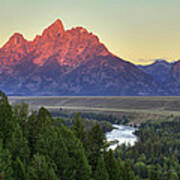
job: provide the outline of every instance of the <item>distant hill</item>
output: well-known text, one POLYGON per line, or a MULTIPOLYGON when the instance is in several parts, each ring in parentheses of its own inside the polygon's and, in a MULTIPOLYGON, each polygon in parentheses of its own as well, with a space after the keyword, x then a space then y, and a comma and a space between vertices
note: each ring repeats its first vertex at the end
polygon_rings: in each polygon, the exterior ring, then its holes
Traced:
POLYGON ((173 63, 170 63, 165 60, 164 60, 159 59, 155 60, 155 62, 149 65, 144 65, 146 66, 140 65, 136 66, 144 72, 150 75, 157 81, 161 83, 165 82, 169 76, 171 69, 173 65, 173 63))

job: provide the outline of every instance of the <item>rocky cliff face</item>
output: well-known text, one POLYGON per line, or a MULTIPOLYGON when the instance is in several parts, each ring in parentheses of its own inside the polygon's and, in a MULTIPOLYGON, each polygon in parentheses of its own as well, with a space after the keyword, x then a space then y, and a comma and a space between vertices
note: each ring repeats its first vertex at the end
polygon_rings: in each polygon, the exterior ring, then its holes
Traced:
POLYGON ((142 71, 132 64, 121 59, 115 56, 99 41, 98 37, 81 27, 74 28, 70 30, 65 30, 61 21, 58 20, 44 30, 42 34, 35 37, 34 41, 27 41, 21 34, 15 33, 9 40, 0 50, 0 88, 9 94, 28 95, 163 95, 167 94, 166 90, 148 74, 142 71))

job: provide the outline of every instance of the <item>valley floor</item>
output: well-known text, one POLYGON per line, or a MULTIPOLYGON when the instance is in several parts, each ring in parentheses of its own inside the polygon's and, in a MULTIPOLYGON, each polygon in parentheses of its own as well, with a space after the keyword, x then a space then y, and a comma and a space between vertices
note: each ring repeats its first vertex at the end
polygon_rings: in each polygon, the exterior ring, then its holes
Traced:
POLYGON ((39 109, 42 106, 48 109, 52 112, 56 112, 57 113, 62 111, 73 112, 91 112, 101 114, 110 114, 117 117, 121 117, 126 116, 130 123, 138 124, 149 120, 162 121, 165 119, 170 121, 175 119, 179 119, 180 115, 180 97, 170 97, 166 96, 162 97, 84 97, 86 96, 81 97, 77 96, 73 97, 71 96, 63 97, 57 96, 59 97, 48 96, 44 97, 40 96, 36 97, 29 97, 9 96, 9 100, 12 104, 17 103, 24 102, 29 104, 30 109, 35 110, 39 109))

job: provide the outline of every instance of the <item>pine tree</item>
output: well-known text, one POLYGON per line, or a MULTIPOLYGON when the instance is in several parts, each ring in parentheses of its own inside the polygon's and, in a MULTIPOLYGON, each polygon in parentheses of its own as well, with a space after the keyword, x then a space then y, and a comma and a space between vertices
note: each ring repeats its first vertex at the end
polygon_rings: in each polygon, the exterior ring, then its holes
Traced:
POLYGON ((120 179, 124 180, 124 176, 125 172, 126 171, 124 166, 124 162, 119 158, 117 161, 117 163, 119 170, 119 179, 120 179))
POLYGON ((83 145, 85 145, 86 132, 85 131, 85 126, 83 122, 83 120, 80 115, 80 113, 77 113, 74 118, 74 124, 72 128, 73 131, 77 138, 79 138, 83 145))
POLYGON ((6 149, 3 150, 2 147, 2 145, 0 145, 0 179, 7 180, 13 180, 14 178, 13 174, 12 161, 13 163, 10 152, 6 149))
POLYGON ((22 130, 23 135, 24 137, 25 131, 24 133, 26 124, 28 117, 28 112, 29 114, 28 108, 28 104, 26 104, 23 102, 24 103, 14 105, 13 108, 14 115, 16 119, 17 123, 18 123, 22 130))
POLYGON ((59 179, 56 174, 55 172, 56 170, 56 165, 44 156, 42 155, 36 154, 33 156, 33 160, 30 166, 28 171, 29 175, 29 179, 34 180, 59 180, 59 179))
POLYGON ((149 180, 158 180, 158 177, 157 172, 154 166, 153 165, 149 165, 148 168, 148 176, 149 180))
POLYGON ((92 167, 93 172, 96 168, 99 157, 105 152, 106 146, 106 139, 104 134, 99 124, 97 124, 89 131, 88 135, 87 148, 86 147, 87 152, 87 156, 89 161, 89 163, 92 167))
POLYGON ((114 157, 114 155, 112 151, 113 150, 109 150, 105 155, 105 162, 107 171, 109 175, 109 179, 112 180, 119 180, 121 179, 119 169, 117 162, 114 157))
POLYGON ((136 174, 140 175, 140 177, 145 178, 149 175, 148 174, 146 165, 142 162, 137 162, 134 166, 134 167, 136 174))
POLYGON ((67 148, 60 133, 59 132, 59 128, 53 127, 52 126, 50 127, 39 134, 35 147, 35 152, 43 155, 52 159, 56 165, 57 167, 57 172, 58 176, 62 178, 64 180, 73 179, 74 176, 73 171, 68 153, 67 148))
POLYGON ((27 164, 23 163, 18 156, 14 162, 13 160, 13 167, 14 171, 13 176, 15 179, 22 180, 29 180, 29 175, 27 171, 27 164))
POLYGON ((9 138, 10 138, 14 130, 15 122, 14 122, 12 109, 5 94, 0 91, 0 137, 3 141, 2 140, 2 144, 4 148, 8 139, 9 138))
POLYGON ((50 114, 46 109, 42 107, 39 111, 37 116, 35 112, 32 112, 31 116, 29 117, 27 122, 26 125, 26 136, 28 140, 30 149, 31 149, 31 157, 33 153, 34 155, 34 147, 36 143, 38 137, 40 133, 44 131, 50 127, 51 127, 52 122, 52 118, 50 114))
POLYGON ((30 151, 28 144, 28 142, 26 138, 24 137, 23 136, 22 130, 20 128, 18 124, 15 130, 12 135, 12 136, 7 143, 6 147, 7 147, 12 155, 12 159, 14 160, 18 157, 24 162, 22 163, 27 163, 29 161, 30 151))
POLYGON ((123 180, 135 180, 135 176, 134 173, 131 168, 128 162, 125 162, 124 165, 124 169, 123 173, 124 171, 123 176, 123 180))
POLYGON ((28 143, 30 150, 31 153, 30 154, 31 158, 33 155, 35 150, 34 149, 35 144, 38 136, 39 134, 39 130, 37 126, 36 127, 37 121, 37 117, 35 113, 36 112, 32 112, 31 116, 29 117, 27 122, 26 125, 25 137, 28 139, 28 143))
POLYGON ((46 128, 51 125, 52 121, 52 119, 51 115, 48 110, 43 107, 42 106, 39 110, 37 117, 37 125, 40 131, 42 128, 46 128))
POLYGON ((97 180, 109 180, 109 175, 106 168, 103 156, 100 156, 98 162, 94 175, 94 179, 97 180))
POLYGON ((90 179, 91 169, 88 163, 87 159, 85 155, 84 149, 80 140, 76 137, 75 136, 71 130, 63 126, 60 128, 60 132, 65 144, 67 148, 68 154, 70 158, 72 170, 74 175, 75 179, 82 180, 88 180, 90 179))

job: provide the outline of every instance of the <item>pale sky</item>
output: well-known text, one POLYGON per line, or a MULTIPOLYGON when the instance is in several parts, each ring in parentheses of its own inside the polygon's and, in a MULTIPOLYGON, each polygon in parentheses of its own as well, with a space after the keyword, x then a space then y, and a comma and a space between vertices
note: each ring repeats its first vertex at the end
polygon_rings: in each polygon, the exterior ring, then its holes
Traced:
POLYGON ((31 40, 38 34, 41 34, 43 30, 57 19, 61 19, 66 29, 70 29, 77 26, 82 26, 99 37, 100 41, 104 43, 109 50, 114 54, 124 59, 134 63, 147 64, 153 60, 159 58, 171 61, 178 60, 180 57, 180 17, 179 12, 180 4, 180 0, 0 0, 0 46, 2 47, 4 43, 8 40, 13 33, 18 32, 23 34, 26 39, 31 40))

